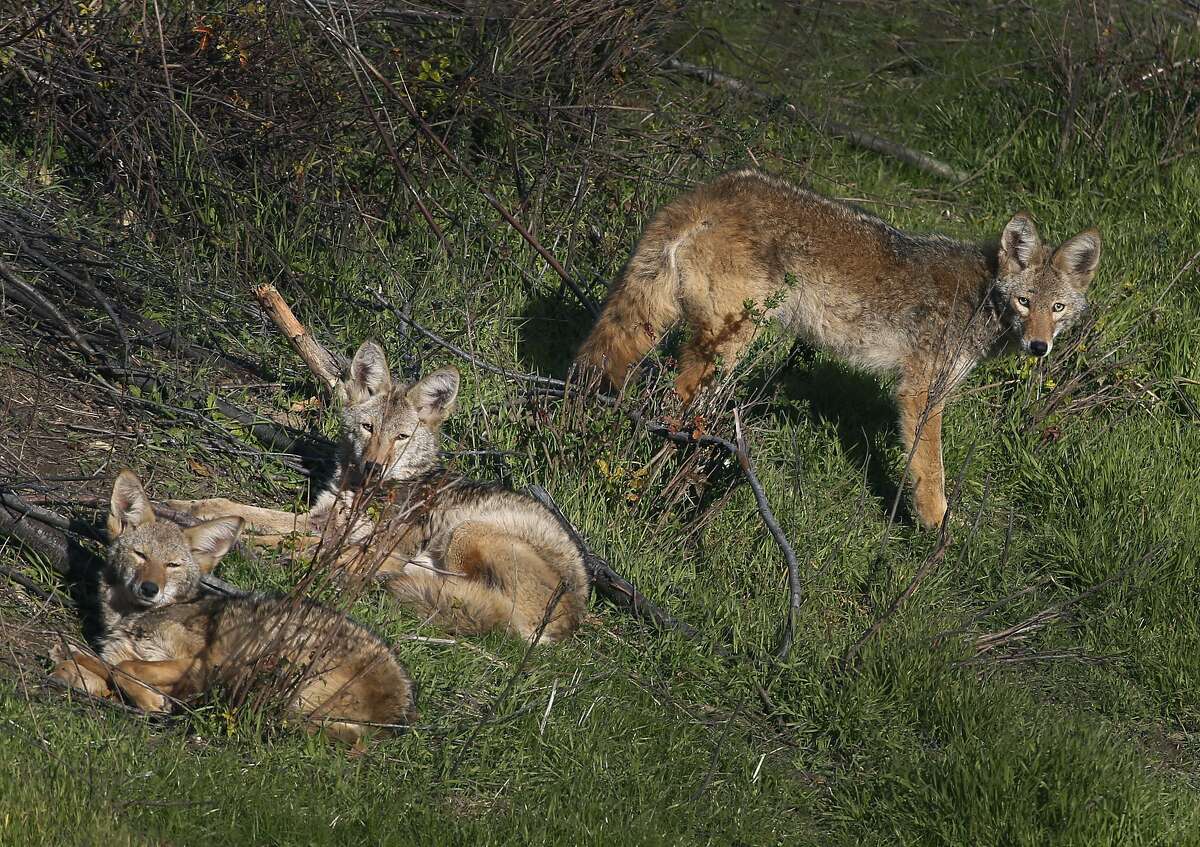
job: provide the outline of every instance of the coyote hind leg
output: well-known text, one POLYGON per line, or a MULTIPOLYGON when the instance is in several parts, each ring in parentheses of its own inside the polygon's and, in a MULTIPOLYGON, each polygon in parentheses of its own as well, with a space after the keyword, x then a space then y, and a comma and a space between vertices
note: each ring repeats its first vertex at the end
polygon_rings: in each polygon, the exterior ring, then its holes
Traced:
POLYGON ((732 312, 703 325, 697 321, 692 323, 694 335, 684 346, 680 353, 680 371, 675 382, 675 391, 685 403, 690 402, 697 393, 711 378, 716 370, 719 359, 725 368, 732 367, 752 341, 756 328, 755 320, 743 309, 737 312, 732 312))
POLYGON ((681 267, 680 275, 682 311, 692 336, 680 351, 680 371, 675 384, 676 392, 687 403, 711 379, 719 364, 727 369, 737 362, 755 336, 760 316, 755 309, 766 307, 772 290, 771 273, 748 252, 746 246, 728 238, 694 242, 688 255, 680 257, 681 267))

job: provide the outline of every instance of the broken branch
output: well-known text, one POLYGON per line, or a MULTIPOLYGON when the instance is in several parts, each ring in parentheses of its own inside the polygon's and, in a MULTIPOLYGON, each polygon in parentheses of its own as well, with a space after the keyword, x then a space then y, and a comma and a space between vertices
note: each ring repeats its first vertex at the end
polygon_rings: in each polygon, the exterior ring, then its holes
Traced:
POLYGON ((326 388, 331 390, 336 387, 346 367, 346 362, 342 357, 317 342, 298 319, 273 284, 264 284, 254 289, 254 293, 264 311, 288 340, 294 350, 306 364, 311 372, 323 382, 326 388))
POLYGON ((949 181, 959 183, 968 181, 971 176, 964 171, 914 149, 844 123, 824 117, 761 90, 742 80, 724 74, 714 69, 671 58, 664 63, 665 67, 713 86, 735 92, 759 101, 778 102, 785 113, 795 119, 808 122, 830 135, 844 140, 855 146, 895 158, 919 170, 949 181))

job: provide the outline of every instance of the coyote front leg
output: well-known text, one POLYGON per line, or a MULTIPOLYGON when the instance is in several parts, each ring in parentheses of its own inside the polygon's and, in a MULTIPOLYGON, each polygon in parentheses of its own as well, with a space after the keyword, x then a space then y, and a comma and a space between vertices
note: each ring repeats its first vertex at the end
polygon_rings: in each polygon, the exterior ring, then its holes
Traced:
POLYGON ((907 376, 901 380, 897 393, 900 418, 900 433, 906 452, 906 458, 914 492, 914 510, 921 525, 927 528, 936 528, 942 524, 947 508, 944 487, 944 472, 941 439, 942 420, 944 401, 931 392, 930 383, 926 376, 907 376))
POLYGON ((279 547, 290 537, 300 536, 311 545, 320 539, 320 527, 311 512, 297 513, 248 505, 223 498, 198 500, 170 500, 165 503, 169 508, 206 520, 221 517, 234 516, 243 518, 249 531, 246 537, 251 543, 261 547, 279 547))
POLYGON ((88 653, 74 651, 51 671, 50 676, 77 690, 81 690, 95 697, 106 698, 111 697, 110 681, 111 669, 99 658, 88 653))
POLYGON ((112 677, 118 687, 145 712, 164 712, 170 709, 170 698, 177 695, 177 687, 195 663, 192 658, 158 661, 125 660, 119 663, 113 671, 112 677))

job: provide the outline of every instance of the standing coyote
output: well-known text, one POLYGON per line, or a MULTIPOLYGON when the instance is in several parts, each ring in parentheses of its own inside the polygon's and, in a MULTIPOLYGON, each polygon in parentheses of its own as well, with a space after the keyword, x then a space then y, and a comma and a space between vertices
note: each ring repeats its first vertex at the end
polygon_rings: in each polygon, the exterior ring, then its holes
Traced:
POLYGON ((577 367, 603 374, 614 387, 621 387, 635 364, 659 341, 663 332, 682 318, 692 333, 682 350, 675 390, 687 403, 712 376, 720 358, 727 367, 746 349, 756 330, 757 311, 765 309, 787 329, 869 371, 896 374, 901 437, 909 453, 917 518, 926 528, 940 525, 946 510, 941 442, 942 410, 947 397, 981 359, 1007 351, 1016 339, 1025 353, 1045 357, 1058 335, 1086 310, 1085 292, 1098 266, 1101 250, 1100 234, 1092 228, 1053 248, 1042 243, 1030 217, 1021 211, 1006 224, 998 243, 971 244, 941 236, 904 233, 873 216, 752 169, 723 175, 662 208, 654 216, 611 292, 597 323, 577 354, 577 367))
POLYGON ((200 594, 200 581, 232 547, 244 523, 240 517, 218 517, 184 530, 170 521, 158 521, 138 478, 127 469, 118 476, 112 494, 108 529, 110 540, 99 605, 103 630, 98 657, 77 652, 58 664, 51 675, 97 696, 109 696, 113 684, 146 712, 168 711, 173 699, 186 699, 219 684, 237 689, 256 683, 264 673, 279 670, 290 700, 289 708, 313 728, 323 727, 333 736, 352 743, 366 734, 374 723, 390 726, 409 722, 414 715, 414 683, 385 642, 345 615, 312 602, 268 595, 210 596, 200 594))
POLYGON ((361 572, 378 573, 391 594, 404 606, 446 630, 467 636, 501 629, 526 640, 556 641, 574 632, 585 614, 590 581, 578 548, 553 515, 534 499, 498 484, 470 481, 440 465, 441 424, 452 411, 459 387, 459 373, 451 368, 435 371, 412 385, 393 384, 383 350, 370 340, 360 346, 338 391, 342 413, 342 443, 339 471, 333 484, 319 495, 312 510, 304 516, 233 503, 227 500, 173 501, 168 505, 204 517, 223 513, 243 515, 256 530, 284 533, 297 528, 304 532, 324 531, 324 543, 341 546, 338 563, 361 572))

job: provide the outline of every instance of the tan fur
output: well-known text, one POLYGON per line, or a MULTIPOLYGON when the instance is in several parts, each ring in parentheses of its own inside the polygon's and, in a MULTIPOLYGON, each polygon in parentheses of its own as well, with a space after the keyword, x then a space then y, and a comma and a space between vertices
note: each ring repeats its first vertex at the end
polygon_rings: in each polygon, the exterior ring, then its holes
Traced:
MULTIPOLYGON (((337 393, 342 407, 342 456, 337 480, 304 517, 225 501, 170 501, 170 506, 204 517, 221 508, 246 517, 268 533, 292 526, 304 526, 306 544, 320 537, 327 548, 342 548, 338 564, 355 573, 380 576, 398 602, 442 629, 465 636, 500 630, 525 640, 555 641, 572 634, 584 617, 591 583, 577 547, 552 514, 532 498, 499 485, 471 481, 440 468, 440 426, 453 409, 460 381, 455 369, 436 370, 410 386, 393 383, 382 348, 367 341, 358 350, 337 393)), ((279 536, 263 535, 259 541, 283 541, 279 536)))
POLYGON ((556 641, 576 630, 584 615, 591 584, 578 549, 552 514, 532 498, 499 485, 470 481, 439 466, 440 426, 453 409, 459 386, 457 370, 437 370, 410 386, 392 384, 382 350, 369 341, 360 347, 342 389, 346 472, 338 515, 376 512, 366 527, 350 531, 357 548, 346 557, 355 569, 380 571, 391 594, 403 605, 441 628, 461 635, 503 631, 529 641, 556 641))
POLYGON ((224 498, 211 498, 196 500, 168 500, 165 504, 168 508, 203 519, 210 519, 223 516, 241 517, 249 531, 245 539, 256 547, 275 548, 290 543, 301 549, 318 543, 321 536, 323 511, 315 510, 299 514, 289 511, 272 509, 245 504, 224 498))
POLYGON ((323 728, 336 737, 353 743, 371 731, 371 724, 395 725, 409 722, 414 715, 414 686, 408 674, 384 642, 345 615, 315 603, 278 595, 207 596, 200 593, 200 577, 211 570, 234 543, 243 523, 239 517, 218 518, 187 529, 156 519, 137 477, 125 470, 115 483, 109 524, 110 540, 100 613, 105 627, 97 657, 79 651, 58 664, 51 675, 97 696, 107 696, 113 685, 145 711, 169 711, 174 701, 187 699, 219 685, 234 689, 257 685, 263 674, 287 672, 288 709, 313 729, 323 728))
POLYGON ((1087 308, 1084 294, 1101 256, 1099 232, 1089 229, 1054 250, 1042 244, 1031 220, 1022 212, 1012 218, 998 243, 980 245, 900 232, 878 218, 754 170, 728 173, 661 208, 647 227, 575 361, 581 370, 601 373, 615 388, 624 385, 634 366, 681 317, 691 332, 680 353, 676 392, 687 402, 712 378, 719 361, 732 366, 756 332, 755 310, 764 309, 787 329, 867 370, 896 375, 902 437, 910 454, 917 517, 925 527, 941 524, 946 507, 941 449, 941 421, 944 402, 980 359, 1006 350, 1010 339, 1037 356, 1048 353, 1055 337, 1087 308))
POLYGON ((390 593, 403 605, 440 628, 465 636, 501 630, 526 641, 553 642, 572 634, 584 617, 590 583, 577 548, 551 515, 526 496, 491 484, 477 483, 436 468, 414 480, 391 483, 387 488, 391 501, 368 539, 347 556, 347 567, 380 572, 390 593))

